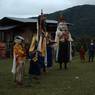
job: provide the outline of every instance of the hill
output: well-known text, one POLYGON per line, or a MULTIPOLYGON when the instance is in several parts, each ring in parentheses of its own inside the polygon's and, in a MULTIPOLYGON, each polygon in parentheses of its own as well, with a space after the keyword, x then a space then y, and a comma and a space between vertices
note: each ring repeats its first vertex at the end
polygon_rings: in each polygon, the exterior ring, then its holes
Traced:
POLYGON ((64 15, 66 21, 73 24, 74 25, 69 27, 69 28, 73 36, 77 38, 85 38, 83 37, 88 38, 95 37, 95 5, 79 5, 81 6, 76 6, 68 9, 59 11, 49 14, 45 15, 47 16, 47 19, 51 19, 58 20, 59 15, 62 14, 64 15))

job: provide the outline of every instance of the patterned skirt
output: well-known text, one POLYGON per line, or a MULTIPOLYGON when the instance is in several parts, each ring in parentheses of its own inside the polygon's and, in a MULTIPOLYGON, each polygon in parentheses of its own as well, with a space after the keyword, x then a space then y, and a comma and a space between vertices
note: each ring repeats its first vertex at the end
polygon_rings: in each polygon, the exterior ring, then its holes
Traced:
POLYGON ((38 57, 36 61, 35 56, 35 54, 31 54, 31 59, 29 69, 29 74, 32 75, 40 75, 41 73, 40 69, 40 65, 38 61, 38 57))

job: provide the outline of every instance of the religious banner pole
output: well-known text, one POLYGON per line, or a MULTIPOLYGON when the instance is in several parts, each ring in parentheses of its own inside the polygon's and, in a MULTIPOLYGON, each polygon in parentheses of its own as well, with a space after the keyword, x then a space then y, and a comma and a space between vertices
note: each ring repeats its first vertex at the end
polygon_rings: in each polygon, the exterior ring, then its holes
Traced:
POLYGON ((46 22, 45 21, 46 19, 43 13, 43 10, 41 8, 41 14, 38 18, 38 28, 39 26, 38 30, 39 28, 38 35, 39 39, 38 42, 39 40, 38 45, 38 49, 41 53, 41 54, 45 59, 45 64, 47 59, 46 58, 47 53, 46 55, 46 24, 45 26, 46 22))

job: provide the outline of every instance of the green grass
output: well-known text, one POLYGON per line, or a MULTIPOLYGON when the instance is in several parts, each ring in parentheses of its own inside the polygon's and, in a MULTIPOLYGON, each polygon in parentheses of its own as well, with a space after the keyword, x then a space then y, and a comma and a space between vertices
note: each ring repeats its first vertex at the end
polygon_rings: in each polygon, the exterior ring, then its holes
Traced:
POLYGON ((69 69, 67 70, 58 70, 58 64, 55 63, 52 70, 48 72, 48 74, 46 75, 42 75, 42 76, 40 80, 41 81, 37 81, 33 80, 32 83, 31 87, 27 86, 29 84, 28 75, 28 70, 29 64, 28 61, 25 65, 25 74, 24 79, 25 77, 24 86, 22 87, 17 87, 14 82, 13 79, 13 77, 11 73, 12 61, 11 59, 7 60, 6 63, 0 60, 0 95, 95 95, 95 62, 92 64, 88 63, 84 63, 84 64, 80 62, 79 58, 78 56, 73 59, 72 63, 69 63, 68 65, 69 69))

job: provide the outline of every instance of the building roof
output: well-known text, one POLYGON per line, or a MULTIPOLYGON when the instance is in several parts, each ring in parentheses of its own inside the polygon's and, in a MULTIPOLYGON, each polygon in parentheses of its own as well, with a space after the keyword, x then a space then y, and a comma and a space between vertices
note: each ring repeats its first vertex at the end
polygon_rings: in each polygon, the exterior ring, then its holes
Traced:
MULTIPOLYGON (((3 30, 7 30, 12 29, 22 24, 29 23, 33 23, 31 24, 37 23, 38 19, 36 18, 21 18, 9 17, 5 17, 1 19, 0 22, 0 31, 3 30)), ((48 27, 52 27, 57 26, 57 21, 55 20, 46 20, 46 23, 50 26, 48 27)))
POLYGON ((46 20, 46 24, 47 23, 57 24, 59 22, 55 20, 46 20))
POLYGON ((8 30, 12 29, 16 27, 16 25, 12 25, 14 26, 0 26, 0 31, 3 30, 8 30))
MULTIPOLYGON (((38 21, 37 18, 21 18, 9 17, 3 17, 5 18, 1 19, 1 22, 5 20, 11 20, 24 23, 36 23, 38 21)), ((46 20, 46 23, 55 23, 56 25, 57 21, 55 20, 46 20)))
POLYGON ((33 19, 25 18, 19 18, 11 17, 7 17, 8 19, 20 22, 27 23, 31 23, 29 22, 36 23, 37 21, 37 19, 33 19))

